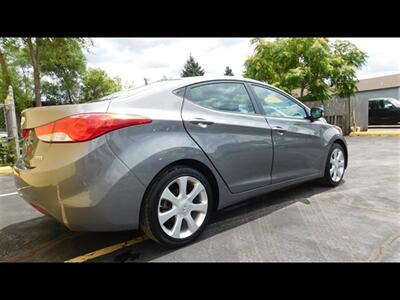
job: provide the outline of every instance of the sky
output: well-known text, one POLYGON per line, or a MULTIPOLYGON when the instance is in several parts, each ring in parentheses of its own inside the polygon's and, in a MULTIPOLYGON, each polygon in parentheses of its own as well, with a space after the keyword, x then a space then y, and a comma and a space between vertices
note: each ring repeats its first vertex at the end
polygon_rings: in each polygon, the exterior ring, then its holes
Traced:
MULTIPOLYGON (((86 54, 88 66, 92 68, 103 68, 110 76, 120 76, 123 85, 133 84, 137 86, 143 85, 146 77, 151 82, 157 81, 164 76, 168 78, 178 78, 184 65, 190 53, 205 71, 205 75, 216 76, 223 75, 226 66, 230 67, 235 75, 241 76, 244 69, 243 63, 249 55, 253 54, 254 49, 250 42, 251 38, 93 38, 94 45, 90 52, 86 54)), ((358 79, 362 79, 391 74, 400 73, 400 38, 330 38, 330 40, 339 39, 348 40, 353 43, 368 55, 367 64, 357 72, 358 79)))

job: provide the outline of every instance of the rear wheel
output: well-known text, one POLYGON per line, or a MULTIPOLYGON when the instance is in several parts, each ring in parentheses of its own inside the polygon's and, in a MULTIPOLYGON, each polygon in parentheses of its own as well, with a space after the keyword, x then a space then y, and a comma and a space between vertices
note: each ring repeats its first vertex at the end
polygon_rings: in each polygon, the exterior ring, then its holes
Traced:
POLYGON ((339 185, 343 178, 345 172, 345 168, 346 158, 344 152, 344 150, 342 146, 336 143, 334 143, 331 148, 329 154, 326 164, 324 177, 320 181, 322 185, 327 186, 333 187, 339 185))
POLYGON ((174 166, 162 172, 154 181, 149 188, 147 195, 144 200, 141 222, 141 226, 143 230, 149 237, 163 245, 169 247, 178 247, 189 243, 196 239, 204 229, 209 219, 212 207, 213 197, 211 187, 207 179, 203 174, 196 170, 185 166, 174 166))

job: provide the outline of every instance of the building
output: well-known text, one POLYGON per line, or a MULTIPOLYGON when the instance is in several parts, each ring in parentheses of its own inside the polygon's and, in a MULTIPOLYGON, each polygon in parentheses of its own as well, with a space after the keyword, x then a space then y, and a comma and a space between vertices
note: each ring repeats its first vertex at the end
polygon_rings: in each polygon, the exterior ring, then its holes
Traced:
MULTIPOLYGON (((356 92, 355 96, 351 97, 351 104, 352 118, 354 117, 353 123, 363 131, 368 130, 368 100, 372 98, 378 98, 382 97, 389 98, 394 98, 400 100, 400 73, 396 74, 378 77, 359 80, 357 87, 358 91, 356 92)), ((328 120, 332 120, 332 117, 337 116, 339 120, 342 120, 341 124, 337 124, 345 126, 344 116, 347 115, 346 103, 345 99, 333 98, 332 100, 324 104, 325 114, 328 118, 328 120)), ((305 102, 309 107, 321 105, 321 102, 305 102)), ((348 133, 348 127, 344 130, 348 133)))
POLYGON ((371 98, 384 97, 391 98, 400 99, 400 74, 391 75, 379 77, 360 80, 357 85, 358 90, 357 95, 361 98, 365 99, 366 98, 370 99, 371 98))

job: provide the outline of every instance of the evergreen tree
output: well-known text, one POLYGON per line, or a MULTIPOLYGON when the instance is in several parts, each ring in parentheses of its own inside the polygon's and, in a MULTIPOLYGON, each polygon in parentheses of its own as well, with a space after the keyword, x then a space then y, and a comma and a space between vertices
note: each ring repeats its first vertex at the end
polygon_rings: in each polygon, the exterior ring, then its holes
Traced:
POLYGON ((234 76, 234 75, 231 68, 228 66, 227 65, 225 71, 224 76, 234 76))
POLYGON ((181 74, 181 77, 204 76, 205 72, 201 67, 194 59, 190 53, 189 61, 188 59, 184 66, 184 67, 181 74))

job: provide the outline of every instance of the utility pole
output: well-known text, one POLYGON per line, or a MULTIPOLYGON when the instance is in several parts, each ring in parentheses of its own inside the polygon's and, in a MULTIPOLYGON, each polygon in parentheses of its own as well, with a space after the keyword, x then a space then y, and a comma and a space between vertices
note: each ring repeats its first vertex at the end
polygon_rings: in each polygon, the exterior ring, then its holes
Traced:
POLYGON ((12 86, 9 86, 8 93, 7 97, 4 102, 6 118, 6 122, 7 130, 9 133, 9 139, 14 139, 17 158, 19 158, 20 157, 19 138, 17 122, 16 115, 14 98, 12 86))

